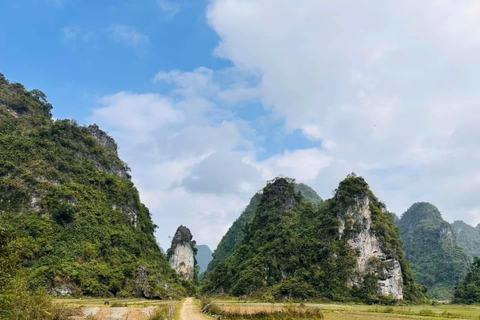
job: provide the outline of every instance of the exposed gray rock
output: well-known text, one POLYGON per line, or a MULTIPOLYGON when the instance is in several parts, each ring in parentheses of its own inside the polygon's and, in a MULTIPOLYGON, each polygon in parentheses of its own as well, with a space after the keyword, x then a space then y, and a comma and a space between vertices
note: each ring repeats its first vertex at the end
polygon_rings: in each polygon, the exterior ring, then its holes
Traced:
POLYGON ((403 281, 401 265, 397 258, 388 256, 382 249, 382 245, 376 236, 372 231, 372 221, 370 207, 370 201, 368 196, 358 198, 355 205, 347 209, 345 217, 339 216, 341 223, 339 230, 340 238, 348 234, 348 245, 358 253, 357 268, 356 276, 351 279, 350 285, 353 286, 362 284, 365 275, 373 273, 378 279, 378 293, 382 295, 395 297, 397 299, 403 299, 403 281))
POLYGON ((186 280, 193 281, 195 278, 195 269, 196 265, 195 256, 196 252, 195 247, 195 243, 192 239, 192 235, 189 229, 184 226, 180 226, 177 230, 173 239, 171 247, 167 253, 171 267, 180 275, 186 280))
POLYGON ((98 125, 94 124, 93 125, 89 125, 87 128, 90 135, 96 139, 103 147, 108 149, 116 153, 117 151, 117 145, 114 139, 110 137, 107 133, 100 129, 98 125))

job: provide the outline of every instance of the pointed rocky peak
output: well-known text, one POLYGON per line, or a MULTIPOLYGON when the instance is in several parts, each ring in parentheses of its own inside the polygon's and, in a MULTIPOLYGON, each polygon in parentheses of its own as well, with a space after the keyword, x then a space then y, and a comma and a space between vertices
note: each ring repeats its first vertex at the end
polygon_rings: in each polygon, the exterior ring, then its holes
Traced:
POLYGON ((108 135, 105 131, 101 130, 98 125, 94 124, 88 126, 87 129, 90 135, 94 138, 99 142, 101 146, 115 153, 116 155, 117 151, 117 145, 114 139, 108 135))
POLYGON ((283 212, 293 209, 296 203, 300 200, 298 196, 295 191, 294 179, 278 177, 269 182, 263 190, 262 199, 261 197, 260 207, 276 207, 280 204, 279 210, 283 212))
POLYGON ((357 252, 357 269, 354 276, 350 280, 349 286, 360 287, 372 276, 376 278, 378 294, 385 296, 392 296, 399 300, 403 299, 404 291, 403 272, 399 258, 401 248, 389 248, 384 240, 393 233, 389 230, 394 228, 393 221, 388 218, 385 207, 375 196, 364 179, 351 173, 347 178, 340 183, 335 195, 337 215, 340 221, 339 232, 339 237, 346 239, 349 246, 357 252), (381 222, 387 229, 379 229, 374 223, 381 222))
POLYGON ((181 225, 177 230, 172 240, 171 248, 167 252, 167 256, 169 260, 171 267, 182 277, 186 280, 192 281, 195 280, 196 275, 195 266, 196 245, 190 230, 186 226, 181 225))

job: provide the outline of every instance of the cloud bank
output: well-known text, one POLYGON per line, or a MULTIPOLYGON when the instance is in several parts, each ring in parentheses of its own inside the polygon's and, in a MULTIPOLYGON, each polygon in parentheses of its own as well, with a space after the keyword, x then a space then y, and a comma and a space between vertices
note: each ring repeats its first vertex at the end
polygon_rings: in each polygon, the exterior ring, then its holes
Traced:
POLYGON ((372 1, 264 0, 215 0, 209 4, 206 14, 210 25, 220 37, 214 55, 232 63, 232 67, 216 71, 203 67, 188 71, 170 70, 157 72, 153 80, 161 93, 116 93, 100 99, 91 119, 106 128, 119 142, 121 155, 130 165, 144 201, 151 210, 159 227, 158 236, 163 247, 168 245, 168 238, 181 223, 190 226, 197 241, 214 247, 254 193, 268 180, 278 175, 291 176, 314 187, 325 199, 348 173, 354 172, 365 177, 377 195, 399 215, 415 201, 429 201, 438 206, 447 220, 463 219, 472 224, 480 223, 480 150, 478 142, 480 137, 480 94, 477 89, 480 75, 480 5, 475 1, 372 1), (268 135, 275 135, 275 130, 289 134, 298 131, 315 146, 307 148, 288 147, 276 152, 269 152, 268 135), (281 119, 283 125, 266 131, 271 119, 281 119))

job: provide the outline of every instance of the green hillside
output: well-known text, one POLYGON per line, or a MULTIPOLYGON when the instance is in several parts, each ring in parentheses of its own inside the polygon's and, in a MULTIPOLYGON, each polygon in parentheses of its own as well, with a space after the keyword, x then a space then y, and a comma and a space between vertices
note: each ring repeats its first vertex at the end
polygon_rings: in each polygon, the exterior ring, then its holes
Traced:
POLYGON ((276 299, 289 298, 324 298, 342 301, 348 300, 375 301, 392 301, 398 299, 388 294, 382 294, 383 284, 388 283, 395 276, 393 270, 398 270, 399 278, 397 282, 404 299, 411 301, 422 299, 423 295, 413 279, 402 249, 399 232, 393 223, 393 216, 386 211, 384 207, 372 193, 363 179, 352 175, 341 183, 334 198, 327 200, 317 207, 306 201, 302 194, 296 192, 292 180, 284 178, 278 178, 268 184, 261 193, 256 196, 257 205, 252 222, 245 229, 245 233, 240 245, 236 247, 232 255, 218 265, 205 280, 203 290, 210 293, 225 293, 238 296, 247 295, 276 299), (360 233, 364 234, 377 244, 382 254, 372 255, 364 269, 360 270, 358 266, 362 253, 358 252, 356 246, 362 243, 356 238, 360 233), (368 210, 369 223, 357 218, 362 210, 368 210))
POLYGON ((422 202, 413 204, 403 215, 398 222, 404 244, 404 249, 406 253, 416 280, 429 288, 429 295, 435 298, 442 299, 451 299, 454 288, 464 277, 468 269, 470 262, 470 258, 458 243, 452 228, 448 222, 444 221, 439 211, 436 207, 429 203, 422 202))
MULTIPOLYGON (((232 254, 234 250, 244 237, 244 229, 248 223, 251 223, 254 217, 254 213, 258 206, 262 197, 261 193, 257 193, 252 198, 246 208, 239 217, 232 225, 221 240, 213 254, 213 258, 209 264, 206 273, 213 271, 219 263, 224 261, 232 254)), ((316 205, 322 204, 322 200, 314 190, 308 186, 302 183, 294 185, 296 193, 301 192, 306 201, 316 205)))
POLYGON ((452 225, 453 230, 459 243, 464 249, 471 257, 480 257, 480 225, 476 227, 476 228, 462 221, 455 221, 452 225))
POLYGON ((480 258, 475 258, 473 263, 470 269, 465 278, 461 283, 456 289, 454 295, 454 302, 457 303, 472 304, 476 304, 480 303, 480 258))
POLYGON ((31 288, 45 287, 53 294, 64 294, 98 296, 135 296, 153 298, 164 298, 182 295, 185 291, 178 283, 177 277, 156 243, 154 235, 155 226, 148 210, 140 201, 138 192, 131 181, 127 165, 118 158, 116 142, 96 126, 83 127, 70 120, 53 120, 50 112, 52 108, 40 90, 27 91, 21 84, 11 83, 0 74, 0 224, 13 238, 8 247, 21 263, 21 271, 28 281, 31 288))

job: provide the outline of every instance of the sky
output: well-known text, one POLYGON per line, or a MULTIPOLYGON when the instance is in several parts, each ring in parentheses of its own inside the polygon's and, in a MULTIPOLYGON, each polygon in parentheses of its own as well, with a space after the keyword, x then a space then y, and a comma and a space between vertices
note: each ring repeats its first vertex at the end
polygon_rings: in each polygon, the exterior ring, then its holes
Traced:
POLYGON ((330 198, 339 182, 352 172, 365 178, 376 195, 399 217, 413 202, 428 201, 437 206, 447 221, 462 219, 473 226, 480 222, 480 2, 473 0, 336 0, 40 0, 2 0, 0 4, 0 70, 8 79, 45 92, 54 107, 53 114, 56 119, 71 118, 84 125, 96 123, 118 141, 120 157, 132 168, 133 179, 158 228, 156 235, 161 246, 166 249, 177 227, 182 224, 190 228, 197 243, 209 245, 213 249, 256 192, 275 176, 288 176, 311 186, 324 198, 330 198))

